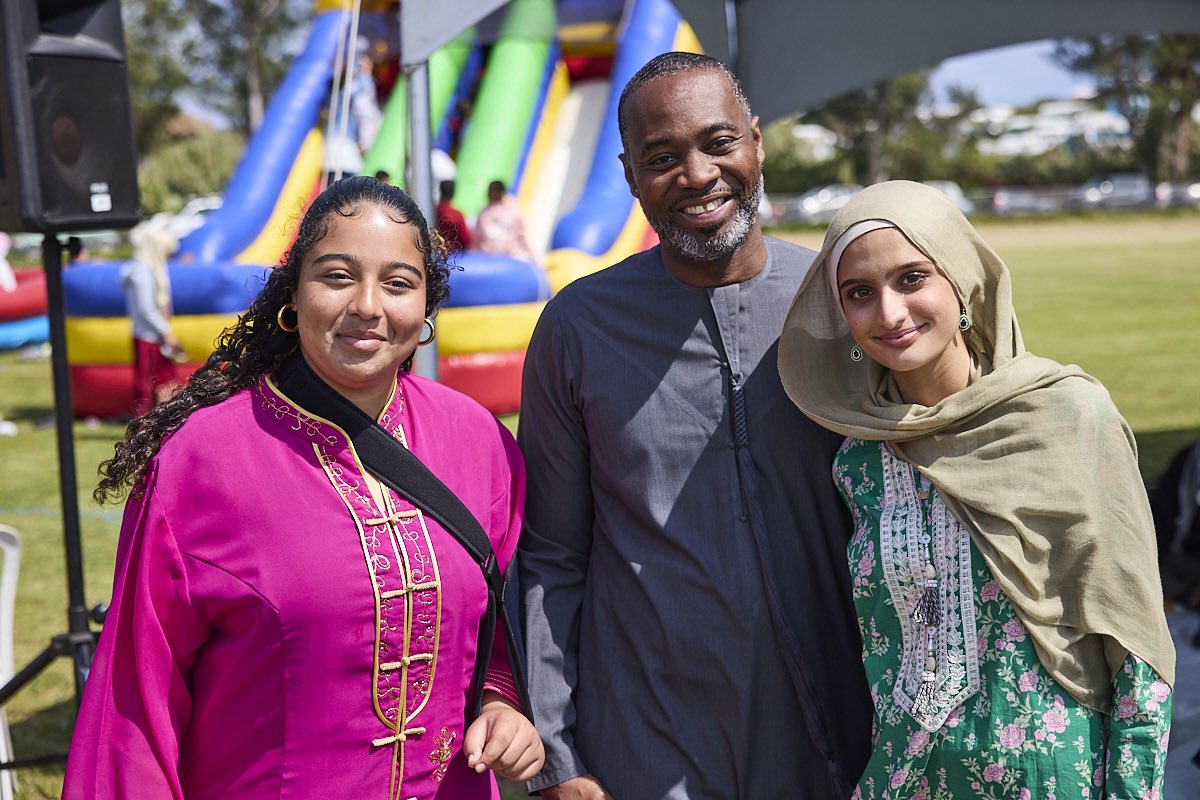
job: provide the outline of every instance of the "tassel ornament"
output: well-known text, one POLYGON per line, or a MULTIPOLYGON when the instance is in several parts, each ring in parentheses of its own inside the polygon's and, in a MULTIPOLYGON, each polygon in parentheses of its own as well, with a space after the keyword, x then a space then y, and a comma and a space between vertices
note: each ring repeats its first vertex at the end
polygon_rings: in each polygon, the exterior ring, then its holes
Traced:
POLYGON ((921 682, 914 699, 912 713, 918 715, 931 712, 936 692, 936 659, 931 655, 926 658, 925 669, 922 673, 921 682))
POLYGON ((929 626, 938 626, 941 621, 941 612, 938 594, 939 582, 937 578, 936 571, 932 564, 926 564, 924 578, 922 582, 923 590, 913 610, 913 618, 919 623, 929 626))

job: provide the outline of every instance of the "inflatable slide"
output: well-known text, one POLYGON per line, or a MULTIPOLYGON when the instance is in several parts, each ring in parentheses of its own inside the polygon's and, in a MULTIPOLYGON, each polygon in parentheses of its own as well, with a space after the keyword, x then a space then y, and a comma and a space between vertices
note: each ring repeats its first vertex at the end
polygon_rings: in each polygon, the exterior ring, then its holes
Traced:
MULTIPOLYGON (((570 281, 657 243, 624 182, 616 110, 619 89, 645 61, 669 49, 698 50, 696 39, 668 0, 516 0, 436 52, 430 61, 431 132, 436 146, 456 160, 456 203, 470 219, 484 206, 489 181, 504 180, 522 204, 538 264, 478 253, 459 254, 449 303, 438 318, 439 378, 501 415, 518 410, 521 368, 528 339, 549 295, 570 281)), ((170 267, 176 328, 194 369, 207 356, 220 333, 248 304, 269 268, 278 263, 294 239, 296 223, 325 181, 328 122, 347 101, 337 90, 341 63, 351 63, 355 45, 366 40, 375 62, 375 75, 382 100, 382 122, 361 163, 364 175, 386 170, 394 182, 403 182, 409 141, 405 81, 394 60, 396 36, 386 27, 397 11, 393 3, 364 4, 361 17, 348 14, 339 0, 319 0, 307 41, 272 98, 224 192, 223 205, 183 241, 170 267)), ((76 415, 110 415, 125 412, 132 392, 130 325, 120 301, 119 263, 77 265, 66 273, 68 357, 72 367, 76 415)))

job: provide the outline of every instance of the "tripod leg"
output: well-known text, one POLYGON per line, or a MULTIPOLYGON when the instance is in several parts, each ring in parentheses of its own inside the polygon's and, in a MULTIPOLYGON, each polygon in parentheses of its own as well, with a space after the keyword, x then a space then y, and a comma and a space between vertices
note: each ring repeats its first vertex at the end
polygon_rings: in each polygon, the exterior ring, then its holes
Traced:
POLYGON ((64 643, 60 636, 56 636, 48 647, 40 653, 9 680, 0 690, 0 706, 4 705, 13 694, 45 669, 58 657, 66 654, 63 648, 64 643))

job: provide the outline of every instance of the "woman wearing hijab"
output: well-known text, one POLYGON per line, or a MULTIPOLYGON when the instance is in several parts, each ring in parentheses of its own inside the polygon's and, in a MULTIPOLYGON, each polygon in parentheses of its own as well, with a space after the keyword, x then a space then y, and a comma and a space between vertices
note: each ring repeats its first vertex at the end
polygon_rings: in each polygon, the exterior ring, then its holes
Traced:
POLYGON ((1009 270, 946 196, 920 184, 896 180, 866 188, 838 212, 784 325, 779 360, 783 383, 794 403, 816 422, 848 437, 834 461, 834 479, 855 518, 848 554, 867 674, 875 704, 873 755, 853 795, 858 798, 1157 798, 1161 795, 1174 677, 1174 653, 1163 611, 1152 520, 1138 469, 1133 436, 1103 387, 1083 370, 1026 353, 1011 301, 1009 270))
POLYGON ((433 339, 433 315, 449 293, 446 252, 411 199, 399 189, 364 176, 340 181, 320 194, 303 217, 292 249, 245 313, 180 392, 134 421, 100 472, 99 501, 130 491, 118 548, 113 598, 83 698, 66 772, 64 798, 160 798, 229 800, 314 797, 407 800, 499 800, 494 773, 522 782, 537 772, 543 760, 541 740, 525 715, 501 630, 491 631, 488 582, 465 543, 451 533, 452 503, 418 504, 382 478, 413 469, 413 456, 476 519, 490 561, 502 572, 516 548, 522 517, 526 472, 515 442, 498 420, 469 398, 409 372, 415 350, 433 339))

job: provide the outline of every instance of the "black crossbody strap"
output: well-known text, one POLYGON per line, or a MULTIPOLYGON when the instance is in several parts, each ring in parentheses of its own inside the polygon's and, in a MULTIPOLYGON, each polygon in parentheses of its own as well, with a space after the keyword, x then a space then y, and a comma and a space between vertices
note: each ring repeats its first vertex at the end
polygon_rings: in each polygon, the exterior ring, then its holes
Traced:
POLYGON ((275 375, 279 388, 308 411, 337 425, 345 431, 363 464, 384 483, 436 521, 459 542, 480 567, 487 585, 487 609, 481 622, 468 719, 478 716, 481 708, 483 687, 491 652, 497 615, 502 616, 511 670, 525 714, 529 716, 531 708, 514 631, 502 603, 505 582, 486 532, 457 496, 440 481, 420 460, 365 413, 322 381, 297 353, 280 366, 275 375))

